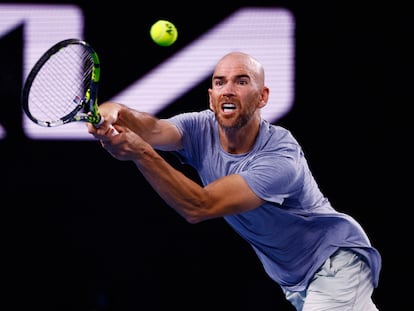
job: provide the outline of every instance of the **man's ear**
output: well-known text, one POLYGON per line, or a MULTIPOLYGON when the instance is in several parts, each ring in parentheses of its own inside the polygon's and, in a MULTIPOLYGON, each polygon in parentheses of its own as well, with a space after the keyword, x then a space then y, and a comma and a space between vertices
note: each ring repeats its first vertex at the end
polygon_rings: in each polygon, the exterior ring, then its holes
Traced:
POLYGON ((259 98, 259 101, 258 108, 263 108, 267 104, 269 96, 269 93, 270 91, 268 87, 264 86, 262 89, 261 94, 259 98))

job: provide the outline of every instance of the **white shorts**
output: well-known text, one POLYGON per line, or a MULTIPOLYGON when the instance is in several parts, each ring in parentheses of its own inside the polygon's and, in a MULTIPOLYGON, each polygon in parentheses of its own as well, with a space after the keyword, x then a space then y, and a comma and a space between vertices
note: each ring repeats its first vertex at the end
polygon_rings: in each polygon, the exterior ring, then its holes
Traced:
POLYGON ((316 272, 307 289, 301 292, 288 291, 282 287, 286 297, 298 311, 322 311, 327 310, 334 311, 379 311, 372 300, 373 286, 371 270, 361 256, 349 250, 344 249, 340 249, 326 260, 322 267, 316 272))

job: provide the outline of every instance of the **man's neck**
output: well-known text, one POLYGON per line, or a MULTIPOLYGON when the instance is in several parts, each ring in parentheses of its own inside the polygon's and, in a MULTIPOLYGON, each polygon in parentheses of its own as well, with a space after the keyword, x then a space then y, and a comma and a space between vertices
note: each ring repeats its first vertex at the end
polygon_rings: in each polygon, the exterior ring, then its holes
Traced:
POLYGON ((223 149, 227 152, 233 154, 241 154, 249 152, 252 148, 255 142, 259 132, 260 124, 255 122, 239 129, 224 129, 219 127, 219 131, 220 143, 223 149))

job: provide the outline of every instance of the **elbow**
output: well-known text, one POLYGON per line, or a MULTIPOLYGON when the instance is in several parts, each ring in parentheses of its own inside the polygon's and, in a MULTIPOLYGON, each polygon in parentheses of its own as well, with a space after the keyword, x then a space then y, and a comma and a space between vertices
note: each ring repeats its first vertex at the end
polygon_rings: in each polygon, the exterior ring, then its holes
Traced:
POLYGON ((185 217, 185 220, 190 224, 197 224, 201 222, 202 220, 200 218, 196 217, 185 217))
POLYGON ((197 207, 189 209, 184 213, 182 215, 185 220, 190 224, 197 224, 213 217, 212 217, 210 209, 206 208, 207 207, 202 207, 198 205, 197 207))
POLYGON ((179 208, 176 210, 179 210, 182 217, 190 224, 197 224, 206 220, 220 216, 214 213, 214 209, 212 204, 205 196, 203 199, 193 200, 189 200, 179 208))
POLYGON ((207 219, 207 218, 200 215, 200 213, 190 213, 185 215, 184 214, 184 219, 190 224, 197 224, 207 219))

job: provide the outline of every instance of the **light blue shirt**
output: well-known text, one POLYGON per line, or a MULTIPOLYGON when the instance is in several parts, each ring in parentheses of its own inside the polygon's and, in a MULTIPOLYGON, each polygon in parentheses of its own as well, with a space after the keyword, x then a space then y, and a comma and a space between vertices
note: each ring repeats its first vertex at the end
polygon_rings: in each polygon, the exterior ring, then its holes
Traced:
POLYGON ((252 246, 268 275, 278 284, 291 291, 303 291, 315 272, 339 247, 350 248, 364 256, 372 271, 374 287, 377 287, 381 265, 380 254, 371 244, 366 234, 359 224, 350 216, 335 210, 321 192, 310 171, 302 150, 298 143, 288 130, 262 120, 258 137, 252 149, 247 154, 231 154, 224 151, 220 144, 217 123, 213 112, 208 110, 193 112, 176 115, 168 120, 177 126, 182 135, 183 149, 176 151, 182 161, 191 165, 197 170, 203 184, 206 185, 221 177, 232 174, 240 174, 256 195, 267 202, 251 211, 223 217, 229 225, 252 246))

